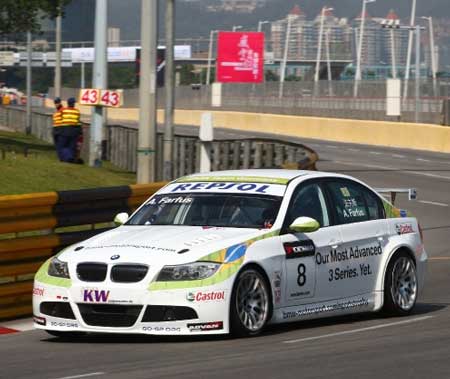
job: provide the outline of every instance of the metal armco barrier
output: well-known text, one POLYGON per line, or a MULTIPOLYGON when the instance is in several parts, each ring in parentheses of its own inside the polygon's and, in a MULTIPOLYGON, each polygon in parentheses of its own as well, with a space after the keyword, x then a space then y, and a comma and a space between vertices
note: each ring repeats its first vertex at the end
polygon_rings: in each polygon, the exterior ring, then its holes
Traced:
MULTIPOLYGON (((304 169, 314 169, 314 163, 318 159, 316 153, 305 145, 287 142, 281 140, 258 138, 248 138, 236 140, 218 140, 211 142, 212 169, 216 170, 250 168, 276 168, 284 167, 304 169)), ((107 126, 104 159, 124 170, 136 172, 136 155, 138 130, 136 125, 120 125, 115 124, 107 126)), ((173 178, 200 171, 200 142, 197 136, 174 134, 174 166, 173 178)), ((32 134, 45 141, 52 143, 52 123, 51 110, 33 112, 32 123, 32 134)), ((12 107, 0 107, 0 126, 6 126, 16 131, 25 132, 25 110, 12 107)), ((156 150, 156 180, 163 180, 163 159, 162 155, 163 133, 157 133, 156 150)), ((84 140, 81 153, 86 162, 89 155, 89 124, 83 123, 83 136, 84 140)))
POLYGON ((64 247, 88 238, 113 227, 111 222, 116 214, 120 212, 132 212, 146 199, 164 185, 164 182, 145 185, 135 185, 82 190, 53 192, 22 195, 0 196, 0 319, 6 319, 31 314, 31 298, 34 274, 42 263, 49 257, 64 247))

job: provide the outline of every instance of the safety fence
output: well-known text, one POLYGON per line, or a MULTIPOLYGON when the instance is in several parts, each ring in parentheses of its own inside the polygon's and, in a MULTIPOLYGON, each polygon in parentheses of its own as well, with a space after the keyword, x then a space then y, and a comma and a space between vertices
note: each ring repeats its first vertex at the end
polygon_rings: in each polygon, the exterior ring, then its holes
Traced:
POLYGON ((123 186, 115 187, 18 195, 0 196, 0 319, 6 319, 31 314, 31 300, 34 274, 42 263, 56 252, 67 246, 85 239, 112 228, 114 216, 120 212, 132 212, 146 199, 164 185, 164 183, 123 186))
MULTIPOLYGON (((358 87, 358 96, 354 97, 354 88, 355 82, 351 80, 290 81, 283 84, 283 91, 280 93, 280 83, 273 81, 257 84, 222 84, 222 99, 220 107, 211 107, 211 86, 201 84, 189 86, 180 86, 175 88, 175 102, 177 109, 194 109, 251 112, 334 118, 358 119, 367 120, 413 122, 447 125, 448 112, 445 107, 450 98, 450 78, 440 78, 434 82, 427 78, 422 78, 418 84, 418 95, 416 99, 416 83, 413 79, 408 82, 407 96, 401 103, 401 117, 386 116, 386 80, 361 80, 358 87)), ((128 108, 139 108, 139 89, 125 89, 124 94, 124 106, 128 108)), ((74 88, 63 88, 63 99, 78 95, 79 90, 74 88)), ((157 97, 159 109, 164 107, 164 88, 158 88, 157 97)), ((405 84, 403 80, 402 87, 402 96, 405 84)), ((49 89, 50 97, 54 89, 49 89)))
MULTIPOLYGON (((210 153, 212 170, 259 168, 276 168, 287 167, 302 169, 314 168, 314 164, 318 158, 316 153, 305 145, 273 139, 255 138, 248 138, 236 140, 216 140, 207 145, 210 153)), ((138 130, 136 124, 121 125, 113 124, 107 126, 103 148, 103 159, 127 171, 136 172, 137 166, 137 156, 138 130)), ((190 135, 183 135, 176 133, 174 139, 173 178, 200 171, 200 151, 201 143, 197 137, 190 135)), ((50 111, 34 111, 32 117, 31 133, 44 141, 52 142, 52 121, 50 111)), ((0 107, 0 124, 17 131, 24 132, 26 127, 25 111, 19 108, 9 107, 0 107)), ((159 132, 156 139, 156 180, 163 180, 163 134, 159 132)), ((89 154, 89 124, 84 122, 83 127, 84 142, 82 146, 81 156, 87 161, 89 154)))

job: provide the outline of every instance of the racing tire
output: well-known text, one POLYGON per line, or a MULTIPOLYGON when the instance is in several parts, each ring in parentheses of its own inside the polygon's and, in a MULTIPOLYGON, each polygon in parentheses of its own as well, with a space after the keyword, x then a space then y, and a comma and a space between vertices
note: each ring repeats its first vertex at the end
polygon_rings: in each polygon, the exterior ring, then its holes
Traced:
POLYGON ((407 252, 398 252, 389 262, 386 273, 384 287, 384 305, 383 310, 387 315, 398 316, 404 316, 410 314, 414 307, 417 299, 418 291, 418 282, 415 262, 407 252))
POLYGON ((49 330, 45 330, 46 332, 52 336, 67 340, 73 340, 81 337, 87 334, 83 332, 68 332, 49 330))
POLYGON ((259 270, 252 268, 247 268, 240 272, 234 284, 232 294, 230 305, 230 330, 232 335, 237 336, 252 336, 261 333, 270 318, 271 310, 271 303, 270 288, 265 277, 259 270))

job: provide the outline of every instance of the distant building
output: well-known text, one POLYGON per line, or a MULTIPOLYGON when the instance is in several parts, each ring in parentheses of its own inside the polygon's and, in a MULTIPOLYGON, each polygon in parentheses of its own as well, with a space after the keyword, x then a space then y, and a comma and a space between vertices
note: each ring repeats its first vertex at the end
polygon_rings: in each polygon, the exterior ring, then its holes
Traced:
POLYGON ((95 1, 89 0, 77 0, 69 3, 65 9, 64 16, 62 20, 62 41, 93 41, 94 37, 95 13, 95 1))
MULTIPOLYGON (((287 58, 291 60, 315 60, 317 56, 317 52, 319 41, 320 24, 322 15, 320 14, 313 20, 307 20, 305 14, 299 6, 294 6, 286 18, 273 22, 271 28, 271 39, 273 52, 276 59, 282 59, 284 52, 288 21, 289 19, 291 24, 287 58)), ((331 60, 350 60, 352 51, 351 46, 352 39, 351 34, 351 29, 346 19, 340 19, 334 16, 330 10, 324 14, 324 24, 322 40, 322 60, 326 60, 326 45, 327 41, 326 34, 328 34, 330 57, 331 60)))
POLYGON ((210 11, 218 12, 223 11, 241 13, 252 13, 256 8, 264 6, 268 0, 221 0, 216 4, 208 5, 207 8, 210 11))

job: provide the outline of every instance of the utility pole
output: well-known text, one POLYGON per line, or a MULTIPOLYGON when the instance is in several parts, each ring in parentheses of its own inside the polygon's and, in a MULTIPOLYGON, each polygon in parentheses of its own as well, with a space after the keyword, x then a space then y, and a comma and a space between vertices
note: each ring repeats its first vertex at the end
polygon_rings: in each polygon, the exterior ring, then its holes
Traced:
POLYGON ((158 13, 157 0, 141 0, 141 57, 140 72, 139 103, 140 107, 139 112, 139 125, 138 138, 137 161, 137 183, 147 183, 154 182, 156 178, 155 172, 156 164, 155 154, 156 146, 156 83, 157 21, 158 13))
POLYGON ((31 113, 32 99, 32 36, 31 31, 27 31, 27 56, 26 79, 26 92, 27 96, 26 109, 26 134, 31 134, 32 128, 32 117, 31 113))
POLYGON ((394 29, 392 28, 390 29, 391 45, 391 51, 392 59, 391 57, 392 71, 392 78, 395 79, 396 79, 397 75, 396 60, 395 38, 394 33, 394 29))
MULTIPOLYGON (((93 70, 93 78, 92 80, 93 88, 100 89, 106 89, 107 83, 107 0, 96 0, 95 27, 95 52, 93 70)), ((94 167, 101 167, 102 149, 102 141, 104 122, 104 109, 100 106, 94 106, 92 110, 91 120, 90 137, 89 166, 94 167)))
POLYGON ((165 31, 166 48, 165 57, 166 62, 165 67, 165 105, 164 122, 165 120, 163 151, 164 156, 163 175, 164 180, 168 181, 173 179, 173 150, 174 128, 173 124, 174 118, 174 36, 175 3, 175 0, 166 0, 165 31))
POLYGON ((329 91, 328 96, 333 96, 332 81, 331 61, 330 56, 330 42, 329 37, 331 30, 327 29, 325 36, 326 36, 326 51, 327 67, 328 85, 328 89, 329 91))
POLYGON ((433 82, 433 86, 434 96, 437 96, 437 86, 436 79, 437 75, 436 53, 435 48, 434 33, 433 22, 433 18, 431 17, 426 17, 424 16, 420 18, 427 20, 429 23, 429 31, 430 47, 431 63, 431 67, 433 82))
MULTIPOLYGON (((218 32, 217 30, 211 30, 210 33, 209 45, 208 54, 208 62, 206 80, 206 85, 210 85, 211 67, 213 44, 213 42, 214 34, 218 32)), ((202 82, 201 79, 200 82, 202 82)))
POLYGON ((59 4, 58 9, 58 14, 56 18, 55 55, 55 62, 54 83, 54 97, 61 97, 61 25, 61 7, 59 4))
POLYGON ((408 95, 408 83, 410 75, 411 57, 412 53, 412 49, 414 34, 415 17, 416 11, 416 0, 412 0, 412 4, 410 24, 409 35, 407 54, 407 58, 405 74, 405 78, 403 97, 403 101, 405 101, 408 95))

